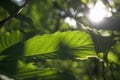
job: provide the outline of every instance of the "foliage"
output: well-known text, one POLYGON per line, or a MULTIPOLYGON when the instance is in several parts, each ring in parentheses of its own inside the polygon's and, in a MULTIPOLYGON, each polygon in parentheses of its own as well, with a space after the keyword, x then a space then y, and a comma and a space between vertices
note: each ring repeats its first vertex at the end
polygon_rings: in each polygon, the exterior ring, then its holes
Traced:
POLYGON ((118 0, 102 0, 107 6, 111 8, 112 13, 112 17, 108 18, 105 18, 105 21, 98 24, 90 22, 87 17, 89 9, 88 4, 91 3, 95 4, 97 0, 39 0, 21 0, 21 2, 17 2, 17 0, 4 0, 0 2, 0 79, 3 80, 60 80, 118 80, 120 79, 119 75, 120 73, 119 69, 120 65, 119 60, 120 62, 120 32, 119 23, 120 19, 119 14, 120 5, 119 7, 120 1, 118 0), (68 24, 64 21, 67 19, 75 20, 77 26, 68 24))

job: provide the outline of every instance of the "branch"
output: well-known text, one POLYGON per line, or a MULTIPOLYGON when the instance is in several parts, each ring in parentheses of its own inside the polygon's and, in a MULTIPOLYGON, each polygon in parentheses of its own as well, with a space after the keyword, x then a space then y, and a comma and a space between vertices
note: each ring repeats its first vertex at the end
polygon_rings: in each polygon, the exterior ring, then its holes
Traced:
POLYGON ((0 28, 7 23, 13 18, 17 16, 23 9, 28 3, 30 0, 26 0, 24 4, 22 5, 17 9, 16 9, 14 13, 1 21, 0 22, 0 28))

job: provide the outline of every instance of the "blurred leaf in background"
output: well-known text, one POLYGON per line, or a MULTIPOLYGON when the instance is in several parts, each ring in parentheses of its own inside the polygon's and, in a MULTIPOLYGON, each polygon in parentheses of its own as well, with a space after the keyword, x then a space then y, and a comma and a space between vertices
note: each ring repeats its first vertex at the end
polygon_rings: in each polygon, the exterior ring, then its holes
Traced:
POLYGON ((120 64, 119 65, 120 58, 120 29, 119 25, 120 25, 120 0, 2 0, 0 3, 0 79, 3 80, 7 78, 11 80, 119 80, 120 68, 119 70, 120 64), (97 22, 100 18, 101 22, 97 22))

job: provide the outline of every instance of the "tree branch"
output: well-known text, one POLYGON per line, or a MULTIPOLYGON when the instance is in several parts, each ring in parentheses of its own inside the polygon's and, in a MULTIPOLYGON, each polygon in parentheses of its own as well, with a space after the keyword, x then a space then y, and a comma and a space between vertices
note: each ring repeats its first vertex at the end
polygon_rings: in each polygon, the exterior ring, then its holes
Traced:
POLYGON ((13 18, 17 16, 23 9, 28 3, 30 0, 26 0, 24 4, 22 5, 17 9, 15 11, 13 14, 7 17, 1 21, 0 22, 0 28, 7 23, 13 18))

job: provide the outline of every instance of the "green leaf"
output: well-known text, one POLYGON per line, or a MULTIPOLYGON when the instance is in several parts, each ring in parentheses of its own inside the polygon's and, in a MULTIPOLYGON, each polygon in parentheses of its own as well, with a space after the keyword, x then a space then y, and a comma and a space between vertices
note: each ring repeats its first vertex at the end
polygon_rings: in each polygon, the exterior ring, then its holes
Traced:
MULTIPOLYGON (((37 35, 27 40, 27 41, 24 42, 24 43, 21 43, 14 45, 12 47, 10 47, 2 52, 2 55, 0 56, 2 58, 1 61, 3 61, 3 63, 0 64, 5 66, 5 65, 8 65, 14 61, 16 62, 14 63, 15 65, 12 67, 12 64, 11 66, 13 69, 15 69, 13 73, 12 70, 9 73, 12 73, 17 76, 15 76, 22 79, 26 79, 40 76, 40 77, 50 76, 50 75, 53 75, 57 73, 56 70, 49 67, 45 67, 46 64, 49 64, 49 62, 48 63, 44 63, 43 65, 40 64, 41 62, 44 62, 47 61, 47 60, 52 59, 56 61, 55 59, 61 59, 61 60, 64 60, 64 59, 86 59, 86 57, 89 57, 89 56, 96 56, 95 50, 94 50, 93 42, 92 42, 90 35, 85 32, 82 31, 66 31, 66 32, 57 32, 53 34, 44 34, 44 35, 37 35), (22 59, 25 60, 25 62, 27 62, 28 64, 25 63, 20 61, 18 61, 22 59), (7 63, 4 65, 4 61, 8 61, 8 64, 7 63), (35 64, 37 64, 37 62, 40 62, 39 64, 39 66, 35 64), (39 68, 43 68, 39 70, 39 68), (34 65, 33 65, 34 62, 34 65)), ((10 70, 12 68, 6 66, 6 68, 3 68, 5 70, 10 70)), ((15 41, 15 40, 13 40, 13 37, 11 41, 15 41)), ((0 66, 2 70, 2 67, 0 66)), ((15 34, 14 35, 15 36, 15 34)))
POLYGON ((8 53, 11 53, 10 57, 8 57, 8 61, 9 59, 9 58, 13 60, 20 59, 20 57, 25 56, 27 58, 38 57, 41 59, 56 58, 64 59, 73 58, 71 59, 80 58, 85 58, 89 56, 95 56, 96 54, 94 48, 93 43, 91 39, 90 35, 85 32, 81 31, 67 31, 65 32, 57 32, 53 34, 45 34, 41 36, 42 35, 37 35, 31 38, 23 43, 18 44, 11 47, 4 51, 2 54, 5 55, 5 54, 8 55, 8 53))
POLYGON ((22 79, 23 80, 23 79, 32 79, 32 78, 36 78, 37 77, 37 79, 39 79, 39 80, 43 80, 44 78, 45 80, 49 80, 50 79, 50 76, 55 75, 58 72, 55 69, 50 69, 50 68, 42 69, 42 70, 32 70, 27 72, 22 72, 22 73, 19 73, 15 75, 20 80, 22 79), (38 76, 39 76, 39 77, 38 76), (40 79, 39 78, 40 78, 40 79), (46 78, 46 79, 45 78, 46 78))
POLYGON ((85 32, 75 31, 69 31, 65 32, 59 32, 52 34, 46 34, 42 36, 39 35, 35 36, 24 43, 25 47, 24 45, 24 55, 27 56, 32 56, 44 54, 50 54, 48 53, 59 54, 60 52, 60 55, 70 55, 82 57, 82 58, 90 55, 95 55, 95 52, 92 40, 91 39, 90 35, 85 32))
POLYGON ((20 31, 16 30, 18 31, 7 32, 3 33, 0 34, 0 53, 11 46, 19 42, 23 39, 23 35, 20 31))
POLYGON ((22 61, 19 60, 17 63, 18 68, 17 66, 18 70, 17 72, 21 73, 24 72, 33 70, 37 69, 35 65, 32 64, 34 63, 29 63, 27 64, 22 61))
POLYGON ((87 4, 88 0, 80 0, 84 3, 87 4))

